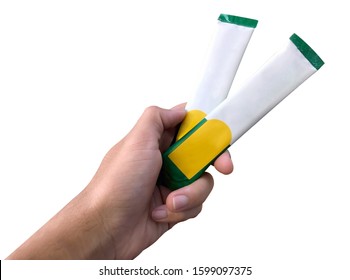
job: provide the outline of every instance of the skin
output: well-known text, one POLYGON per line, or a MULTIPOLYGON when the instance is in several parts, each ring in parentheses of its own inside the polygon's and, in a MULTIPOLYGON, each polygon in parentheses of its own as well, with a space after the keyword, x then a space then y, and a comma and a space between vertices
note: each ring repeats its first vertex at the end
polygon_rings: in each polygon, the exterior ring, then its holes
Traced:
MULTIPOLYGON (((202 205, 212 190, 214 183, 212 176, 207 173, 190 185, 172 192, 164 186, 157 186, 156 182, 162 165, 161 153, 169 146, 175 134, 176 127, 183 119, 185 115, 184 104, 169 110, 153 106, 146 109, 132 130, 106 154, 100 166, 88 186, 71 201, 58 213, 8 257, 8 259, 133 259, 155 242, 167 231, 180 222, 196 217, 201 211, 202 205)), ((214 166, 220 173, 227 174, 233 172, 233 164, 227 151, 215 161, 214 166)))

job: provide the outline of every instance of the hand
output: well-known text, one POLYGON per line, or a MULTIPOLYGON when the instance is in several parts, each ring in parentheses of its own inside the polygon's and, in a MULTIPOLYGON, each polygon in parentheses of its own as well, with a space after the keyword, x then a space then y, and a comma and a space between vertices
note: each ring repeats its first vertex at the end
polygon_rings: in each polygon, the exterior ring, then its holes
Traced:
MULTIPOLYGON (((172 192, 164 186, 157 186, 156 182, 162 165, 161 153, 169 146, 174 136, 176 127, 184 119, 185 111, 182 105, 169 110, 153 107, 147 108, 143 114, 129 134, 117 144, 107 153, 95 175, 87 187, 62 210, 8 258, 14 258, 95 259, 130 259, 134 258, 154 242, 175 224, 197 216, 200 212, 203 204, 213 188, 213 177, 206 172, 196 181, 190 185, 172 192)), ((221 173, 228 174, 232 172, 233 164, 227 151, 215 161, 214 166, 221 173)))

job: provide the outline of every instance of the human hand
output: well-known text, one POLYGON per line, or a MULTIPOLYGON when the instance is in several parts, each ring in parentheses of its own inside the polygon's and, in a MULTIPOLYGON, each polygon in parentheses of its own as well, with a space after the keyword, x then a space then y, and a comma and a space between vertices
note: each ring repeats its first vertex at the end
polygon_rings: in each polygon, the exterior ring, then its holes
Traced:
MULTIPOLYGON (((214 183, 212 177, 209 173, 205 173, 196 181, 190 185, 172 192, 165 187, 156 185, 162 163, 161 155, 170 144, 175 135, 176 127, 183 119, 185 115, 184 105, 169 110, 153 107, 147 108, 130 133, 118 143, 107 153, 95 175, 87 187, 60 212, 16 251, 9 258, 39 258, 118 259, 130 259, 134 258, 154 242, 175 224, 197 216, 201 211, 203 203, 211 192, 214 183), (34 256, 27 253, 33 252, 37 243, 42 246, 44 242, 56 245, 39 250, 34 256)), ((214 166, 221 173, 228 174, 232 172, 233 164, 227 151, 215 161, 214 166)))
MULTIPOLYGON (((164 186, 155 186, 162 164, 161 153, 165 151, 174 137, 176 127, 183 119, 186 114, 182 105, 171 110, 166 110, 155 107, 148 108, 128 135, 108 152, 90 186, 99 193, 96 197, 101 197, 103 208, 103 218, 107 223, 107 228, 119 237, 115 245, 115 258, 132 258, 136 256, 144 249, 153 243, 164 233, 176 223, 192 218, 199 214, 203 203, 213 188, 213 180, 211 175, 207 173, 191 185, 172 192, 164 186), (121 242, 121 238, 126 241, 121 242)), ((220 172, 228 174, 232 172, 233 166, 229 154, 225 153, 213 164, 220 172)))

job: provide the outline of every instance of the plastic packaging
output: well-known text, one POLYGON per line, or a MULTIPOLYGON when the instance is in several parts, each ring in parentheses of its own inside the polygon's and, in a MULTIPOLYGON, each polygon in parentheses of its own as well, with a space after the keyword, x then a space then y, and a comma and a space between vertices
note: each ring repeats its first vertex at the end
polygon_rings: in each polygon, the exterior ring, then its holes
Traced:
POLYGON ((161 173, 162 183, 172 189, 180 188, 191 183, 201 176, 201 175, 213 161, 257 122, 295 89, 325 64, 320 57, 297 35, 293 34, 285 47, 278 52, 261 67, 244 85, 230 93, 229 97, 219 105, 178 141, 173 144, 163 155, 163 165, 161 173))
POLYGON ((203 74, 193 98, 186 104, 187 115, 181 126, 177 135, 177 140, 187 133, 192 128, 226 98, 230 89, 240 63, 253 32, 258 22, 257 20, 225 14, 221 14, 218 19, 217 30, 208 54, 203 74))

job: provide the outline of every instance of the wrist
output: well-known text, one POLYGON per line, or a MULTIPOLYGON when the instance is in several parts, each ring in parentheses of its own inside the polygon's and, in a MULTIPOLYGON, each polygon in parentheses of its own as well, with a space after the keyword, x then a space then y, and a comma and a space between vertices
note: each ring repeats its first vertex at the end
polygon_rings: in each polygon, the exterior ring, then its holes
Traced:
POLYGON ((99 217, 95 207, 94 199, 89 197, 89 193, 84 190, 42 227, 9 256, 8 259, 35 259, 39 260, 78 259, 109 259, 114 258, 112 244, 110 237, 106 233, 103 226, 102 221, 99 217))
POLYGON ((63 245, 66 249, 71 259, 113 259, 114 257, 113 239, 106 229, 102 213, 103 209, 102 205, 97 201, 93 193, 86 189, 70 202, 62 211, 62 219, 68 219, 70 226, 64 226, 67 230, 67 232, 62 234, 63 238, 63 245))

